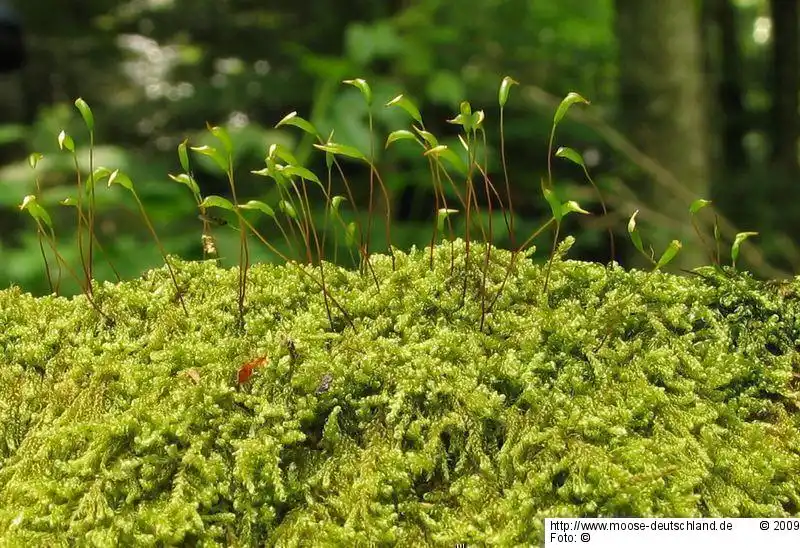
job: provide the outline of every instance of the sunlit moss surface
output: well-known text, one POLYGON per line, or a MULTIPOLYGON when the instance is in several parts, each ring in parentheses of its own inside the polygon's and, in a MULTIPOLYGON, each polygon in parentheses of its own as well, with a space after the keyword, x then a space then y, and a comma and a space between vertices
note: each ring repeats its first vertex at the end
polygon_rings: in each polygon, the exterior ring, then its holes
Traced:
MULTIPOLYGON (((76 542, 94 546, 233 545, 328 546, 489 544, 507 546, 541 543, 544 516, 778 516, 800 514, 800 299, 800 283, 766 287, 741 274, 731 279, 706 268, 699 277, 652 274, 565 260, 554 263, 547 296, 542 293, 544 269, 522 258, 480 333, 482 246, 472 246, 465 303, 461 306, 465 246, 458 241, 452 266, 450 245, 437 247, 434 272, 430 272, 428 251, 396 252, 396 272, 387 256, 373 258, 380 292, 372 276, 326 268, 329 290, 354 319, 355 332, 334 307, 332 330, 320 288, 294 267, 258 265, 251 269, 245 332, 237 335, 236 272, 204 263, 175 263, 191 317, 185 317, 164 267, 132 282, 96 287, 96 302, 116 323, 108 327, 84 299, 34 298, 14 288, 0 291, 0 544, 7 546, 56 546, 76 542), (241 386, 236 377, 241 366, 262 355, 267 361, 241 386)), ((486 305, 496 296, 511 254, 492 251, 486 305)))

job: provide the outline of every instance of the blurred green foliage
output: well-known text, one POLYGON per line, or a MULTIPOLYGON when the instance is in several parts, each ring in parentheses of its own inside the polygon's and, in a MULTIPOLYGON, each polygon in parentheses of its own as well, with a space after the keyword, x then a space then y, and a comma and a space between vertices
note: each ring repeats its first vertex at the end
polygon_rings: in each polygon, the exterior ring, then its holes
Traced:
MULTIPOLYGON (((205 122, 227 127, 234 141, 237 184, 243 195, 269 202, 278 195, 249 171, 260 168, 270 143, 283 143, 318 173, 325 172, 324 155, 312 149, 310 140, 295 132, 273 129, 274 124, 292 109, 309 119, 325 134, 335 129, 336 141, 370 149, 367 109, 357 90, 341 86, 343 78, 366 77, 375 92, 375 139, 378 164, 392 194, 398 247, 426 242, 435 213, 427 164, 411 145, 382 149, 386 133, 408 125, 403 114, 381 106, 400 92, 415 98, 430 130, 452 145, 457 131, 445 121, 455 115, 460 101, 467 99, 487 113, 493 172, 498 173, 497 86, 506 74, 523 83, 507 103, 505 130, 509 167, 520 234, 537 225, 548 212, 537 187, 544 171, 553 105, 543 105, 535 91, 545 89, 560 97, 574 89, 593 101, 593 113, 608 121, 621 114, 615 109, 617 68, 613 2, 609 0, 565 0, 557 3, 528 0, 466 0, 457 4, 440 0, 412 2, 360 0, 346 4, 332 0, 256 2, 245 0, 154 0, 123 3, 97 0, 67 7, 49 0, 37 0, 17 5, 25 19, 31 64, 19 78, 20 93, 5 92, 10 102, 0 113, 8 123, 0 128, 0 161, 7 163, 0 171, 0 285, 17 284, 38 294, 47 291, 34 230, 14 209, 34 188, 34 175, 23 159, 30 150, 46 155, 37 170, 43 189, 42 203, 54 210, 61 243, 74 241, 74 211, 55 204, 74 191, 70 157, 58 151, 55 137, 63 128, 76 138, 82 166, 87 166, 88 138, 71 101, 82 96, 95 110, 98 164, 121 169, 131 176, 169 251, 186 258, 200 257, 199 222, 190 196, 166 176, 178 169, 175 147, 188 136, 192 144, 206 143, 205 122)), ((125 192, 98 192, 98 235, 118 269, 127 277, 161 262, 125 192)), ((615 187, 630 169, 630 161, 614 152, 592 128, 565 120, 558 134, 561 142, 585 153, 596 181, 605 190, 615 187)), ((578 238, 577 255, 607 262, 604 231, 593 220, 576 218, 566 222, 565 234, 588 229, 578 238)), ((597 214, 600 210, 593 192, 581 182, 581 172, 564 162, 555 162, 559 190, 597 214)), ((195 174, 204 194, 226 194, 228 184, 209 162, 200 161, 195 174)), ((367 170, 349 165, 360 189, 364 200, 367 170)), ((223 239, 220 250, 225 258, 235 255, 236 238, 223 239)), ((759 14, 753 6, 740 9, 747 23, 759 14)), ((761 50, 749 40, 748 58, 758 61, 761 50)), ((75 245, 64 254, 77 265, 75 245)), ((110 280, 110 272, 98 266, 98 277, 110 280)), ((760 88, 754 83, 750 95, 757 96, 760 88)))

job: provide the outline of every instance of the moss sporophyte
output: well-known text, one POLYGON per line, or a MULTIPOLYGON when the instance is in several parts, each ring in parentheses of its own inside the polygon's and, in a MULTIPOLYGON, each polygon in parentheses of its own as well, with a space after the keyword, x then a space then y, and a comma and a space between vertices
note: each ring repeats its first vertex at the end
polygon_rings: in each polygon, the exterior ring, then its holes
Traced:
MULTIPOLYGON (((259 174, 275 184, 275 203, 239 196, 230 137, 224 128, 207 126, 218 147, 178 145, 181 172, 169 177, 189 189, 202 222, 203 261, 190 262, 168 255, 129 174, 90 163, 86 178, 71 137, 62 132, 57 141, 75 163, 77 195, 60 202, 76 214, 79 268, 73 268, 56 242, 56 222, 38 188, 19 205, 34 221, 52 294, 38 299, 15 288, 0 291, 0 545, 50 547, 80 540, 92 545, 298 545, 319 538, 324 545, 528 545, 542 543, 544 516, 782 516, 800 513, 800 430, 797 335, 800 331, 797 281, 775 287, 734 269, 747 232, 733 238, 730 267, 722 265, 720 232, 714 219, 714 249, 697 223, 708 200, 692 202, 688 213, 713 263, 684 278, 660 272, 682 248, 675 240, 659 257, 643 243, 634 211, 626 226, 633 246, 654 265, 651 273, 565 259, 574 239, 560 235, 565 215, 591 213, 573 200, 563 200, 552 179, 552 156, 577 164, 606 206, 578 151, 555 145, 556 128, 572 106, 589 102, 571 92, 558 107, 551 126, 547 174, 539 184, 552 215, 529 235, 517 235, 502 134, 504 106, 516 81, 505 78, 499 92, 503 185, 493 183, 483 113, 464 101, 451 121, 460 131, 459 149, 451 149, 428 130, 413 100, 400 94, 386 105, 409 114, 411 126, 389 133, 384 146, 417 146, 430 171, 435 215, 428 247, 393 248, 388 190, 376 164, 374 143, 367 152, 322 136, 312 123, 293 112, 278 123, 310 134, 327 161, 324 178, 307 169, 286 146, 269 145, 259 174), (96 234, 95 189, 101 181, 126 188, 163 259, 164 267, 130 281, 100 282, 92 265, 104 249, 96 234), (202 195, 191 168, 190 153, 207 157, 224 173, 231 195, 202 195), (348 157, 369 169, 368 203, 360 204, 340 162, 348 157), (237 268, 222 269, 216 238, 230 230, 238 244, 237 268), (534 240, 551 227, 554 234, 546 266, 533 263, 534 240), (282 264, 251 264, 252 245, 264 245, 282 264), (59 297, 62 269, 81 289, 83 297, 59 297), (493 245, 501 232, 513 243, 509 251, 493 245), (388 253, 375 252, 375 235, 383 234, 388 253), (325 215, 311 211, 321 196, 325 215), (269 220, 275 240, 258 220, 269 220)), ((366 80, 346 81, 361 92, 372 113, 375 100, 366 80)), ((94 119, 85 101, 77 106, 94 143, 94 119)))

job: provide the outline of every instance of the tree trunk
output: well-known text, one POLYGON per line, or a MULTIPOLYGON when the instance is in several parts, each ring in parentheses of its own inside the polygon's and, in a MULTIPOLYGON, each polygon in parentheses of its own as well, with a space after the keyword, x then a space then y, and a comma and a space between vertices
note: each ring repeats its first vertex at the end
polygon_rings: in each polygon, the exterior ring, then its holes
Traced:
POLYGON ((711 0, 714 5, 715 17, 719 28, 720 56, 720 79, 717 90, 717 96, 721 107, 723 160, 726 172, 733 172, 746 168, 748 164, 744 141, 747 130, 747 120, 743 97, 743 72, 742 51, 738 38, 737 11, 731 0, 711 0))
POLYGON ((798 0, 769 0, 773 24, 772 57, 772 156, 773 164, 778 168, 782 175, 796 181, 800 173, 798 162, 798 139, 800 135, 798 93, 800 86, 800 37, 798 27, 800 23, 799 10, 800 6, 798 0))
MULTIPOLYGON (((699 198, 706 197, 709 191, 709 137, 704 95, 704 79, 700 41, 698 4, 693 0, 660 0, 656 2, 645 2, 641 0, 615 0, 616 14, 616 29, 619 45, 620 123, 634 143, 644 152, 674 174, 683 185, 699 198)), ((676 198, 674 190, 654 185, 652 181, 642 180, 645 200, 660 212, 676 219, 685 219, 685 229, 679 233, 661 231, 656 229, 642 233, 645 244, 652 242, 657 259, 672 239, 680 240, 685 246, 674 262, 680 267, 692 267, 709 263, 693 231, 688 211, 690 203, 676 198)))

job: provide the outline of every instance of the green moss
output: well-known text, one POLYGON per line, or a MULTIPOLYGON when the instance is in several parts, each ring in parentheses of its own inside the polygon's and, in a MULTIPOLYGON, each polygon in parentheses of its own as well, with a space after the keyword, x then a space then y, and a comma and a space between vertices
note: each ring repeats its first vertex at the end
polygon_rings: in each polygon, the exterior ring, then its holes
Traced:
MULTIPOLYGON (((251 273, 244 335, 237 335, 236 272, 204 263, 175 263, 190 316, 183 315, 165 267, 134 281, 96 287, 96 301, 116 323, 106 326, 84 299, 34 298, 15 289, 0 291, 0 544, 64 546, 73 538, 95 546, 135 545, 452 545, 457 542, 508 546, 541 542, 544 516, 779 516, 800 514, 800 326, 797 281, 777 291, 742 274, 729 278, 705 268, 697 278, 638 272, 558 259, 554 264, 547 296, 543 295, 544 269, 522 259, 480 333, 481 245, 473 246, 466 302, 460 306, 464 258, 462 242, 456 242, 453 270, 449 245, 437 247, 435 271, 431 272, 426 251, 396 252, 397 271, 388 257, 374 257, 381 293, 370 278, 328 266, 325 281, 354 320, 355 332, 344 322, 332 333, 319 287, 291 266, 256 265, 251 273), (262 355, 268 360, 245 385, 236 385, 238 367, 262 355)), ((493 250, 488 285, 490 298, 498 292, 510 253, 493 250)))

